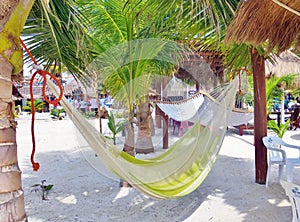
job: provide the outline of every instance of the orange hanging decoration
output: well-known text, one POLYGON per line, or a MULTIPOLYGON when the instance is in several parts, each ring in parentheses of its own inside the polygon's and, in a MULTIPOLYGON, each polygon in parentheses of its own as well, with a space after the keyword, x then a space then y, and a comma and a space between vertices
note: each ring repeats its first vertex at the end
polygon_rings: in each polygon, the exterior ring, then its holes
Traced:
POLYGON ((34 161, 35 149, 36 149, 35 138, 34 128, 35 114, 35 110, 33 94, 33 83, 34 79, 37 74, 41 75, 43 79, 42 93, 44 100, 50 104, 58 104, 58 102, 62 99, 63 93, 63 88, 59 80, 54 75, 47 71, 43 70, 39 68, 37 62, 22 40, 21 38, 20 41, 23 47, 26 51, 36 66, 35 67, 37 70, 32 76, 30 80, 30 93, 31 105, 32 117, 31 126, 32 144, 33 144, 31 156, 31 161, 33 168, 34 171, 38 171, 40 167, 39 163, 34 161), (46 94, 47 75, 48 75, 53 79, 60 89, 60 93, 59 98, 52 101, 50 101, 46 95, 46 94))

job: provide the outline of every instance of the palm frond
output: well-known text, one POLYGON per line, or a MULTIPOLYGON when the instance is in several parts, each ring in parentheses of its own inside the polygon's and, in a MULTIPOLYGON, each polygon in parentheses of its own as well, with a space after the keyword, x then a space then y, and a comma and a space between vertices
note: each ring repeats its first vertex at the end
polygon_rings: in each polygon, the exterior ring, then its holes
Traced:
MULTIPOLYGON (((46 2, 41 0, 36 0, 25 26, 22 34, 24 38, 24 41, 39 63, 44 65, 48 68, 54 64, 61 64, 64 66, 73 74, 78 78, 82 78, 86 65, 90 59, 90 54, 88 46, 89 38, 85 33, 83 23, 84 18, 71 2, 73 1, 65 1, 55 0, 49 1, 47 5, 46 2)), ((25 61, 30 63, 29 57, 26 57, 25 61)))
POLYGON ((288 119, 285 123, 281 123, 279 126, 275 120, 269 120, 267 123, 267 127, 277 134, 278 136, 278 137, 282 138, 289 127, 290 125, 290 120, 288 119))
POLYGON ((197 1, 167 0, 163 0, 159 2, 152 0, 148 0, 144 7, 152 7, 154 11, 160 12, 156 14, 156 22, 153 23, 153 27, 167 27, 163 24, 171 24, 171 29, 173 29, 174 35, 179 35, 184 38, 189 38, 188 36, 194 37, 196 35, 200 35, 199 30, 205 30, 205 33, 208 33, 213 30, 216 30, 216 33, 221 34, 223 29, 227 26, 233 17, 239 1, 237 0, 217 0, 197 1), (183 36, 184 33, 187 33, 186 36, 183 36), (189 32, 185 32, 188 28, 189 32), (195 32, 191 32, 189 31, 195 30, 195 32))

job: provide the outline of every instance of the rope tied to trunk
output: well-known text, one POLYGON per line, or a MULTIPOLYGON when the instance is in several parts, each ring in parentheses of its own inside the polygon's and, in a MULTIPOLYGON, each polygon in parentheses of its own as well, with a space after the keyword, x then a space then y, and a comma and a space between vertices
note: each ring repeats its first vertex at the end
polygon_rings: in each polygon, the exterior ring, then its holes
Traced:
POLYGON ((33 90, 33 85, 36 75, 40 75, 43 78, 42 95, 44 99, 47 103, 52 104, 53 104, 55 107, 62 98, 63 94, 63 89, 62 85, 59 80, 54 75, 49 72, 45 70, 40 66, 38 64, 36 60, 32 54, 21 39, 20 40, 22 46, 30 57, 34 64, 32 68, 36 69, 30 80, 30 91, 31 111, 32 113, 31 124, 32 145, 31 160, 32 166, 34 171, 38 171, 40 167, 39 163, 34 161, 34 157, 36 148, 35 137, 34 125, 35 119, 35 108, 33 90), (60 93, 58 98, 51 101, 48 98, 46 94, 47 76, 48 75, 57 84, 60 90, 60 93))

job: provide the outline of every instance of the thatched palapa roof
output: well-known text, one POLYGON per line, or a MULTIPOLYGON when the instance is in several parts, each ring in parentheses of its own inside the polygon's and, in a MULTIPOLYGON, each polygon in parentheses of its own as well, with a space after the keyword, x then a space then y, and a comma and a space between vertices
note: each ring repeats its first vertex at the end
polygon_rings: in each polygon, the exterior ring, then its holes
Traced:
POLYGON ((241 43, 245 43, 254 45, 258 45, 267 41, 269 50, 276 49, 281 52, 290 48, 294 44, 299 47, 300 45, 300 0, 249 0, 247 1, 243 1, 237 11, 237 13, 227 29, 225 43, 230 43, 234 42, 241 43))
POLYGON ((300 58, 295 54, 288 50, 282 53, 278 56, 275 57, 273 62, 272 62, 268 60, 265 61, 265 70, 266 76, 270 77, 272 75, 280 77, 285 75, 292 74, 298 74, 299 76, 294 79, 292 86, 292 88, 296 88, 300 87, 300 58))
POLYGON ((276 56, 273 63, 267 60, 265 63, 266 75, 270 75, 283 76, 289 74, 300 74, 300 58, 289 50, 287 50, 279 55, 277 58, 276 56))

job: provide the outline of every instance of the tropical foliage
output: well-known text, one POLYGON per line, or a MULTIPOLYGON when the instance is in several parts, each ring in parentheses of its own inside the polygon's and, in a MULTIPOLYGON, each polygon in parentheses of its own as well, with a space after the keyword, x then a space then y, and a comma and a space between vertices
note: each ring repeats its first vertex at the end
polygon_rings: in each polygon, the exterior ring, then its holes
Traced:
MULTIPOLYGON (((34 53, 41 61, 45 61, 48 67, 56 64, 67 67, 72 73, 85 82, 89 82, 96 91, 102 83, 116 100, 122 101, 129 113, 128 126, 132 128, 133 105, 139 98, 139 103, 146 101, 142 97, 147 94, 146 90, 151 84, 154 72, 157 75, 170 75, 173 71, 180 58, 180 52, 184 51, 181 46, 169 41, 155 41, 154 38, 173 40, 183 43, 194 49, 199 49, 199 45, 204 45, 214 50, 220 50, 220 42, 224 37, 225 29, 233 15, 239 1, 235 0, 215 0, 196 2, 175 0, 170 2, 165 0, 158 2, 153 0, 145 1, 136 0, 132 1, 119 1, 115 0, 109 1, 85 1, 81 0, 64 2, 57 0, 53 0, 47 3, 40 0, 35 3, 24 34, 31 34, 26 40, 31 47, 34 53), (142 39, 152 40, 145 43, 142 39), (153 17, 153 11, 159 12, 153 17)), ((143 120, 149 120, 148 116, 143 120)))
POLYGON ((50 111, 50 115, 54 118, 61 120, 63 119, 65 115, 64 116, 65 110, 63 108, 61 109, 53 109, 50 111))
MULTIPOLYGON (((280 101, 284 96, 284 90, 286 89, 290 89, 291 86, 293 82, 299 75, 300 74, 291 74, 283 76, 280 77, 276 76, 272 76, 266 80, 266 92, 267 110, 269 114, 272 110, 274 103, 275 99, 276 100, 280 101), (284 88, 281 87, 284 86, 284 88)), ((247 76, 247 78, 243 78, 242 82, 242 89, 244 85, 244 88, 242 91, 243 92, 241 100, 247 104, 253 104, 254 99, 253 96, 253 76, 247 76)), ((293 90, 294 94, 296 95, 299 90, 298 88, 293 90)))
POLYGON ((125 127, 125 123, 124 121, 120 121, 116 122, 115 118, 113 113, 110 113, 108 116, 108 127, 110 130, 113 136, 112 135, 113 144, 116 145, 116 135, 122 131, 123 131, 125 127))
POLYGON ((284 89, 289 89, 289 88, 295 79, 296 78, 300 75, 296 74, 289 74, 291 75, 280 76, 282 77, 273 76, 267 80, 266 85, 266 92, 267 108, 268 112, 271 112, 272 110, 273 102, 275 98, 280 99, 280 100, 284 98, 284 89))
MULTIPOLYGON (((34 102, 34 108, 35 112, 40 112, 44 110, 45 102, 43 100, 35 99, 34 102)), ((26 105, 22 107, 24 111, 30 112, 31 114, 32 108, 31 101, 26 101, 26 105)))
MULTIPOLYGON (((85 34, 84 19, 80 12, 76 9, 75 2, 71 0, 65 1, 54 0, 48 1, 36 0, 34 4, 23 31, 22 34, 22 38, 36 59, 38 63, 48 69, 56 70, 57 72, 61 72, 64 67, 76 77, 84 81, 85 79, 84 74, 85 66, 91 61, 90 57, 92 54, 89 50, 89 36, 85 34)), ((32 63, 29 56, 26 53, 25 58, 25 62, 32 63)))
POLYGON ((283 138, 283 137, 285 133, 288 129, 290 125, 290 121, 289 119, 284 123, 282 123, 278 125, 276 121, 274 120, 269 120, 267 123, 267 127, 270 129, 275 133, 276 133, 278 137, 283 138))

